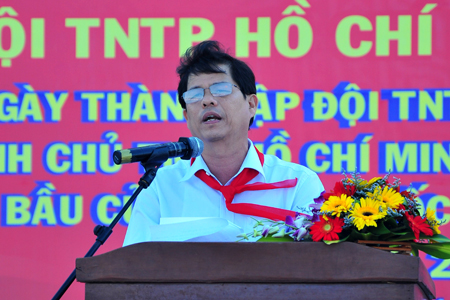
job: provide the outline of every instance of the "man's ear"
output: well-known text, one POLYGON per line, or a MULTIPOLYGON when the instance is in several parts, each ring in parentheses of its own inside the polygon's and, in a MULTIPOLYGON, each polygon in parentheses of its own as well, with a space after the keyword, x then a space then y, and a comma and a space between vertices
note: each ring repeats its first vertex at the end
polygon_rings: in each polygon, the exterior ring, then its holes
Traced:
POLYGON ((258 101, 259 101, 256 95, 254 94, 247 96, 247 100, 249 104, 249 109, 252 117, 254 117, 255 116, 258 105, 258 101))
POLYGON ((186 121, 188 121, 187 110, 188 109, 183 109, 183 115, 186 121))

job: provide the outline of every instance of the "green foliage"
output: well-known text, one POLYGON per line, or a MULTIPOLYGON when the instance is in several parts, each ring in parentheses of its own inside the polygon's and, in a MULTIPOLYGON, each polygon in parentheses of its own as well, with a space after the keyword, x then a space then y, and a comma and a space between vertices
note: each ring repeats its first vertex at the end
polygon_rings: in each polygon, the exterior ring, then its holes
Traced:
POLYGON ((377 227, 372 226, 368 228, 369 232, 375 235, 383 235, 391 233, 391 231, 383 224, 386 222, 379 222, 381 223, 377 224, 377 227))
POLYGON ((283 237, 276 238, 271 236, 263 237, 257 241, 260 242, 293 242, 294 240, 293 238, 288 235, 286 235, 283 237))
POLYGON ((346 236, 345 238, 338 240, 328 241, 324 240, 323 242, 328 245, 340 243, 346 241, 349 237, 350 236, 346 236))
POLYGON ((422 251, 437 258, 442 259, 450 259, 450 242, 446 242, 444 243, 412 243, 411 246, 414 252, 422 251))
POLYGON ((439 234, 436 234, 431 237, 429 237, 429 239, 435 242, 443 243, 448 242, 450 242, 450 239, 443 235, 439 234))
POLYGON ((366 240, 377 240, 375 235, 369 232, 367 233, 360 232, 355 228, 353 228, 348 238, 349 241, 366 240))

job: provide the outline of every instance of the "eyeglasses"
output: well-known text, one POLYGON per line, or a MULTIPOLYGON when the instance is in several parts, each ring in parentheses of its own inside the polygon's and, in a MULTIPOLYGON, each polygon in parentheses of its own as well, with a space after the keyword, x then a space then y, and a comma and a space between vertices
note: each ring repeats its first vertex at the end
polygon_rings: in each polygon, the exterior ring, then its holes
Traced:
POLYGON ((220 82, 222 83, 217 83, 213 84, 208 88, 195 88, 187 91, 183 93, 183 100, 184 98, 186 104, 190 104, 194 103, 203 99, 205 93, 205 89, 209 89, 212 95, 216 97, 226 96, 227 95, 231 95, 233 86, 239 89, 240 88, 236 85, 228 82, 220 82))

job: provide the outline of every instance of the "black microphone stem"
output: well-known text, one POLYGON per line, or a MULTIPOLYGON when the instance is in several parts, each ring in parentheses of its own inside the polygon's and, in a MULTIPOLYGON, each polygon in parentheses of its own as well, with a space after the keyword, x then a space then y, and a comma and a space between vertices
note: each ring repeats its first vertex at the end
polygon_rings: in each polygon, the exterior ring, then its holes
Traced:
MULTIPOLYGON (((157 161, 153 159, 144 163, 140 163, 144 166, 146 173, 139 179, 139 186, 108 227, 101 225, 97 225, 94 229, 94 233, 97 237, 95 242, 93 245, 84 257, 89 257, 93 256, 100 246, 105 243, 105 242, 111 234, 114 227, 119 221, 127 210, 132 204, 142 190, 148 188, 154 179, 156 175, 158 169, 169 157, 168 150, 166 155, 161 155, 157 161)), ((76 268, 72 272, 57 292, 51 300, 57 300, 61 298, 76 278, 76 268)))

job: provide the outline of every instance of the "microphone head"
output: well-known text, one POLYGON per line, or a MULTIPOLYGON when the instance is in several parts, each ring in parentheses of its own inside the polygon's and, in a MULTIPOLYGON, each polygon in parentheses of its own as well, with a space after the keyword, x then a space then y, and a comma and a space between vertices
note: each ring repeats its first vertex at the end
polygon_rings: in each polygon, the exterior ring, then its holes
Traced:
POLYGON ((188 143, 192 150, 192 154, 191 157, 195 157, 200 156, 204 148, 204 144, 203 144, 202 140, 196 137, 191 137, 189 138, 188 139, 188 143))

